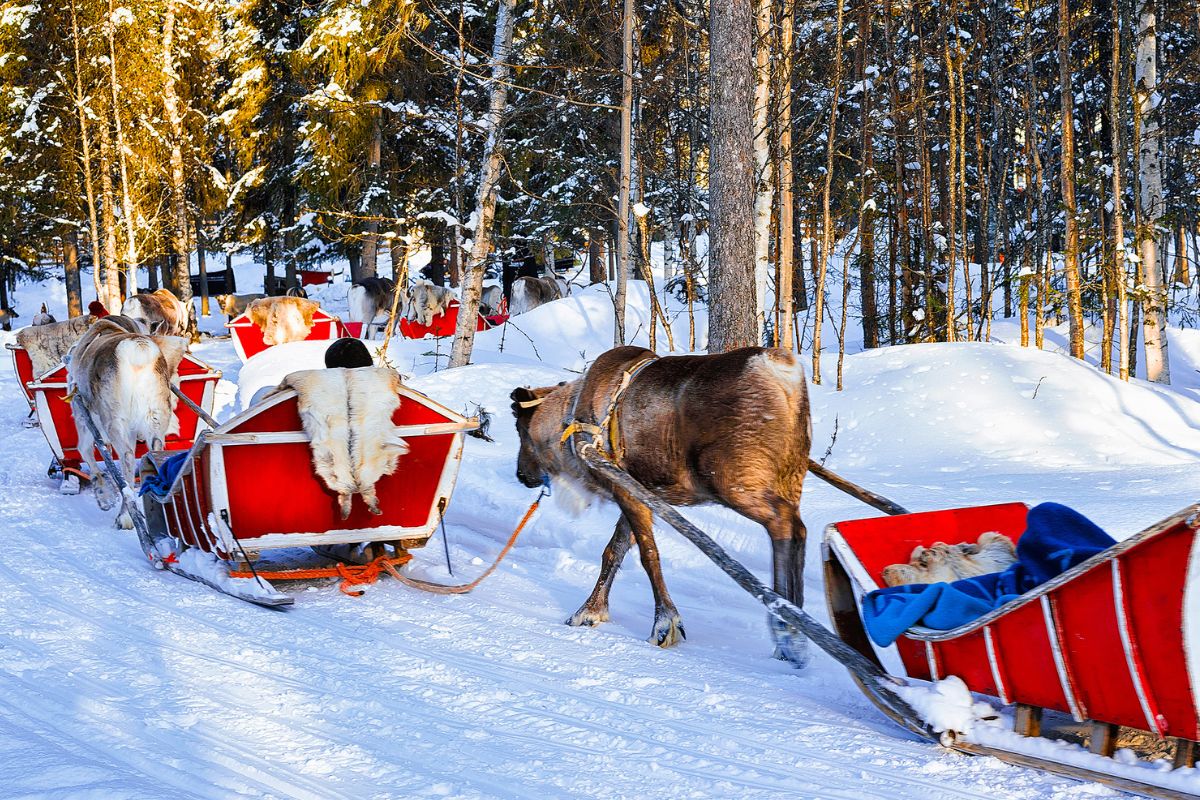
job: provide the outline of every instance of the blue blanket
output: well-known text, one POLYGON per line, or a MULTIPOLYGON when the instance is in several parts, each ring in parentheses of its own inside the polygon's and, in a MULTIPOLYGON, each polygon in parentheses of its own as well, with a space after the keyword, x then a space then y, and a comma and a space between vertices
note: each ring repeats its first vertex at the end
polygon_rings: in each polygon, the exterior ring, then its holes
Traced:
POLYGON ((871 591, 863 600, 863 616, 866 629, 872 640, 880 646, 889 646, 906 630, 915 625, 941 630, 948 630, 970 622, 1110 547, 1116 542, 1089 520, 1074 510, 1056 503, 1042 503, 1029 511, 1025 531, 1016 544, 1017 561, 1003 571, 948 583, 902 585, 871 591))
POLYGON ((184 451, 172 456, 158 466, 155 474, 143 476, 139 492, 139 497, 151 493, 160 498, 166 497, 169 493, 170 489, 179 473, 187 462, 190 452, 184 451))

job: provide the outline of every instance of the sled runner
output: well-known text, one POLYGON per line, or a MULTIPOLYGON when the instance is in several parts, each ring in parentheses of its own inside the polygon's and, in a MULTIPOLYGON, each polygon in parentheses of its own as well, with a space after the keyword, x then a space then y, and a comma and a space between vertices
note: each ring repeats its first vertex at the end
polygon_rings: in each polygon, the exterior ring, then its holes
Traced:
POLYGON ((890 564, 907 562, 916 545, 973 543, 985 532, 999 532, 1016 542, 1026 529, 1026 505, 1006 504, 840 522, 827 527, 823 547, 828 607, 837 634, 867 659, 915 679, 934 681, 955 675, 977 694, 987 695, 1011 710, 1013 731, 998 724, 972 724, 970 732, 950 731, 941 738, 947 746, 1161 796, 1184 797, 1190 793, 1125 777, 1111 758, 1121 736, 1176 740, 1158 749, 1180 767, 1193 767, 1200 730, 1200 537, 1200 505, 1193 505, 1115 545, 970 622, 948 630, 911 627, 888 649, 877 648, 868 638, 861 616, 863 595, 883 586, 882 571, 890 564), (1059 761, 1040 734, 1053 717, 1083 733, 1091 754, 1079 748, 1059 761))
MULTIPOLYGON (((78 448, 78 437, 72 405, 67 399, 67 367, 61 365, 30 383, 29 387, 41 429, 57 462, 57 469, 52 469, 52 474, 64 473, 77 477, 81 475, 82 456, 78 448)), ((207 412, 211 411, 214 403, 216 385, 223 374, 190 353, 184 356, 178 368, 179 387, 182 393, 207 412)), ((185 450, 192 446, 198 429, 199 415, 184 403, 176 404, 174 413, 178 421, 179 433, 167 435, 166 446, 168 450, 185 450)), ((136 453, 139 457, 147 452, 145 443, 139 443, 136 453)))
MULTIPOLYGON (((142 463, 142 480, 159 482, 155 490, 143 493, 142 505, 151 538, 209 584, 248 601, 266 605, 290 605, 292 598, 275 590, 266 579, 323 577, 308 569, 273 571, 258 560, 266 550, 307 547, 338 560, 357 560, 389 571, 409 560, 408 549, 424 546, 440 523, 455 483, 463 451, 463 433, 479 425, 402 385, 399 407, 391 417, 411 451, 401 456, 396 471, 375 483, 381 514, 373 515, 357 500, 347 520, 341 518, 337 498, 314 473, 312 450, 300 419, 296 392, 290 389, 274 395, 221 426, 201 434, 185 456, 171 460, 171 452, 152 452, 142 463)), ((342 587, 357 582, 346 569, 338 568, 336 576, 347 579, 342 587)))
MULTIPOLYGON (((252 321, 246 312, 229 321, 226 327, 230 332, 236 353, 243 363, 253 356, 270 348, 263 340, 263 331, 252 321)), ((339 319, 318 308, 313 317, 313 324, 305 341, 335 340, 344 334, 339 319)))
MULTIPOLYGON (((429 335, 436 337, 449 337, 454 336, 456 330, 460 305, 457 300, 453 300, 447 307, 446 312, 433 316, 428 326, 403 318, 399 319, 399 328, 402 335, 411 339, 419 339, 429 335)), ((508 319, 508 315, 495 315, 488 317, 479 314, 477 320, 476 331, 482 331, 504 323, 508 319)))

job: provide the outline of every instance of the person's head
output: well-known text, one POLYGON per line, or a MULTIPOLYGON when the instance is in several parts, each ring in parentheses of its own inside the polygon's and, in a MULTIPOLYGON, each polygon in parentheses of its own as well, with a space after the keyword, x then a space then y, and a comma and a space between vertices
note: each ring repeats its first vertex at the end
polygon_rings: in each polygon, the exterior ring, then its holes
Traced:
POLYGON ((102 318, 109 315, 109 313, 103 304, 98 300, 93 300, 88 307, 89 314, 97 318, 102 318))
POLYGON ((374 362, 368 349, 361 339, 344 337, 336 340, 328 347, 325 353, 325 364, 327 368, 353 368, 374 366, 374 362))

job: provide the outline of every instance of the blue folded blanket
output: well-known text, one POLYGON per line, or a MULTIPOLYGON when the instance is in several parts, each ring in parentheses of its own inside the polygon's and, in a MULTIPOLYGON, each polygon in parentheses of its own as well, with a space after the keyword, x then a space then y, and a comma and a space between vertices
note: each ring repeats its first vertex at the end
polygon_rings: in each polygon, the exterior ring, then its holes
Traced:
POLYGON ((1091 521, 1072 509, 1056 503, 1044 503, 1028 511, 1026 530, 1018 540, 1016 549, 1017 561, 1003 571, 948 583, 902 585, 873 591, 865 596, 862 609, 866 629, 872 640, 881 647, 891 645, 904 631, 915 625, 941 630, 948 630, 970 622, 1117 543, 1091 521))
POLYGON ((179 473, 186 463, 190 454, 189 451, 183 451, 178 454, 170 457, 159 465, 155 474, 143 476, 139 492, 139 497, 151 493, 160 498, 166 497, 169 493, 170 489, 179 473))

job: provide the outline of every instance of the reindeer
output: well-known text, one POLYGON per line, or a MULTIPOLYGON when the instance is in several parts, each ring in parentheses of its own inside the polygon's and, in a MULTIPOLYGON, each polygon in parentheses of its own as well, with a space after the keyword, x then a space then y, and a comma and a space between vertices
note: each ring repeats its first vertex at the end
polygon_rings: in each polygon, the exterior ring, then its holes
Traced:
MULTIPOLYGON (((655 596, 655 620, 649 640, 665 648, 685 638, 680 616, 666 589, 653 533, 651 509, 589 471, 564 433, 573 430, 591 431, 621 468, 671 504, 719 503, 764 526, 772 542, 774 589, 797 606, 802 604, 806 530, 798 510, 811 442, 810 409, 803 367, 789 350, 753 347, 715 355, 659 357, 642 347, 618 347, 600 356, 581 379, 555 386, 517 389, 510 394, 520 442, 516 473, 519 481, 531 489, 549 478, 558 493, 613 499, 622 513, 603 555, 599 578, 591 594, 566 624, 591 626, 609 620, 609 594, 617 568, 635 540, 655 596)), ((798 633, 773 622, 778 656, 802 665, 806 643, 798 633)))

